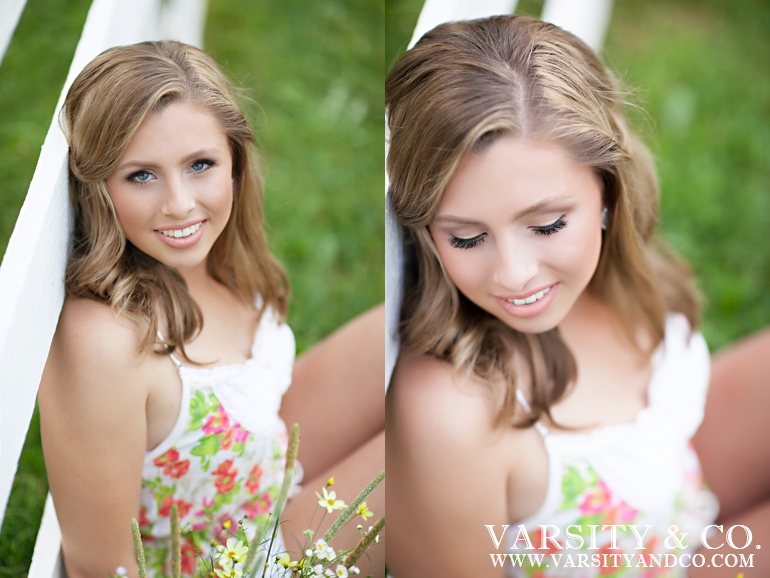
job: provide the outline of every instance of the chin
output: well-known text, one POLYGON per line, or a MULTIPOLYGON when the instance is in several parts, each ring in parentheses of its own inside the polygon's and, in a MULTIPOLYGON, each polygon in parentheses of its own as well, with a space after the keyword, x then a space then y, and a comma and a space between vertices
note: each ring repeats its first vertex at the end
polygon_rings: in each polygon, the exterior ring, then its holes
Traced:
POLYGON ((538 334, 547 332, 558 327, 563 320, 564 316, 551 311, 546 311, 540 315, 526 319, 516 318, 506 312, 502 312, 502 315, 493 313, 497 318, 516 331, 525 334, 538 334))

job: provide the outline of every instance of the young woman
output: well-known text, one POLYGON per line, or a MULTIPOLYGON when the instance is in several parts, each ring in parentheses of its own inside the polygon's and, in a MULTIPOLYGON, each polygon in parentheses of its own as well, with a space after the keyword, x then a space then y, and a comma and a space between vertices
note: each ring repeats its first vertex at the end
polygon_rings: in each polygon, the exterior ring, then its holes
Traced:
MULTIPOLYGON (((91 62, 72 84, 61 118, 70 147, 71 198, 75 211, 74 240, 66 277, 67 296, 40 388, 41 429, 50 485, 61 527, 64 559, 70 578, 104 576, 122 566, 136 576, 130 525, 131 517, 139 518, 150 576, 168 575, 170 508, 175 504, 192 539, 183 546, 183 571, 190 575, 198 557, 206 554, 224 526, 234 527, 247 515, 252 524, 265 522, 282 479, 287 423, 298 421, 304 432, 301 454, 310 495, 324 485, 330 470, 350 487, 361 489, 382 467, 382 313, 376 310, 351 323, 298 361, 293 394, 282 407, 282 397, 292 381, 294 339, 284 322, 289 285, 283 269, 267 248, 262 221, 262 187, 253 152, 253 135, 235 101, 235 90, 212 59, 196 48, 175 42, 148 42, 108 50, 91 62), (362 415, 344 434, 328 425, 328 406, 316 402, 351 403, 362 415)), ((311 517, 310 499, 300 494, 282 529, 288 546, 294 552, 311 517)), ((353 527, 338 546, 352 547, 358 534, 353 527)), ((375 551, 372 572, 382 574, 375 551)))
POLYGON ((690 563, 705 529, 716 518, 716 498, 703 484, 697 457, 690 443, 702 419, 709 378, 709 353, 698 331, 699 307, 688 269, 655 238, 658 190, 649 152, 630 132, 623 117, 624 97, 614 77, 582 40, 552 25, 525 17, 503 16, 437 26, 400 59, 385 82, 390 139, 388 163, 391 202, 413 249, 415 275, 405 296, 401 327, 402 353, 387 400, 390 538, 387 563, 397 578, 424 576, 525 576, 550 577, 706 575, 710 570, 690 563), (673 566, 649 570, 650 560, 669 554, 677 557, 673 566), (521 553, 544 554, 543 560, 508 558, 521 553))

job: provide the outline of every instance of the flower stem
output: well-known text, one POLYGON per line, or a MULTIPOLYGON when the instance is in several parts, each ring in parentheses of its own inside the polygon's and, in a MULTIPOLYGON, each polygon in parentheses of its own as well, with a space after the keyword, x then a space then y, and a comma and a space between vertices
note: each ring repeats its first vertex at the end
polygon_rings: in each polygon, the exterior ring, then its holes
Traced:
POLYGON ((348 519, 356 510, 360 504, 376 487, 385 477, 385 471, 383 470, 352 502, 342 513, 337 520, 323 536, 324 542, 325 540, 328 544, 334 536, 348 519))
POLYGON ((139 573, 139 578, 147 578, 145 559, 138 523, 136 519, 132 517, 131 525, 132 523, 132 531, 135 554, 139 573))
MULTIPOLYGON (((270 555, 278 530, 282 513, 290 488, 295 476, 295 465, 298 451, 299 441, 299 426, 296 422, 292 428, 287 449, 285 469, 283 482, 275 503, 272 514, 275 518, 275 522, 265 558, 266 563, 269 559, 270 555)), ((265 535, 258 532, 250 544, 245 567, 249 575, 254 576, 256 568, 254 567, 254 563, 258 549, 265 535)), ((267 562, 263 569, 262 576, 264 577, 267 570, 267 562)))
POLYGON ((372 544, 379 533, 385 525, 385 518, 383 515, 375 524, 370 531, 365 534, 354 549, 350 552, 344 562, 344 566, 349 569, 350 567, 354 565, 363 554, 372 544))
POLYGON ((171 510, 171 566, 172 578, 181 578, 181 534, 179 517, 177 504, 173 504, 171 510))

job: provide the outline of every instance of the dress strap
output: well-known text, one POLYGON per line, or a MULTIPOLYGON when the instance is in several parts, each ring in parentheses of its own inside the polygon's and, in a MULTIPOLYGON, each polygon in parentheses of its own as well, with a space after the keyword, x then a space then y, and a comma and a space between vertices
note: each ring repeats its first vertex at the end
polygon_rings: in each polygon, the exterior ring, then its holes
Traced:
MULTIPOLYGON (((518 403, 523 407, 526 412, 531 412, 531 407, 526 399, 520 389, 516 389, 516 395, 518 403)), ((548 430, 540 421, 534 422, 534 426, 541 435, 542 437, 546 437, 550 434, 548 430)))
MULTIPOLYGON (((179 370, 182 366, 181 362, 178 359, 175 355, 171 354, 169 354, 170 359, 171 359, 177 368, 179 370)), ((165 341, 161 331, 158 328, 157 332, 157 336, 161 342, 165 341)))

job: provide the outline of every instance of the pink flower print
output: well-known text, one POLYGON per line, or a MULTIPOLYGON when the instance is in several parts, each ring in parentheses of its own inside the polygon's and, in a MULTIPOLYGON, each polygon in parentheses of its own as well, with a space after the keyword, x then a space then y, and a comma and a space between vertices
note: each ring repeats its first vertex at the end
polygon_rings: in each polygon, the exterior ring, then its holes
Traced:
POLYGON ((211 434, 219 434, 226 430, 229 426, 229 416, 225 411, 221 404, 218 407, 216 412, 209 415, 204 424, 203 429, 204 433, 211 434))
POLYGON ((614 524, 622 524, 633 521, 638 516, 638 511, 628 506, 622 499, 620 502, 614 505, 605 512, 601 520, 601 524, 613 525, 614 524))
POLYGON ((241 509, 249 515, 249 518, 253 519, 260 515, 268 513, 272 506, 272 499, 269 493, 265 492, 264 494, 253 499, 252 501, 244 503, 241 509))
POLYGON ((261 480, 262 474, 262 470, 258 464, 254 466, 254 467, 249 474, 246 483, 245 481, 245 486, 248 490, 250 494, 254 494, 259 488, 261 480))
POLYGON ((163 467, 173 463, 177 462, 179 458, 179 454, 177 450, 172 448, 154 460, 153 461, 154 464, 159 467, 163 467))
POLYGON ((603 481, 600 481, 597 487, 591 489, 584 499, 580 507, 581 513, 588 515, 594 515, 599 514, 606 510, 610 505, 612 496, 610 491, 603 481))
POLYGON ((217 476, 215 483, 218 493, 223 494, 232 491, 235 485, 238 471, 237 469, 232 467, 233 462, 232 458, 221 463, 217 469, 212 472, 213 475, 217 476))
POLYGON ((235 432, 235 443, 242 443, 246 442, 250 434, 248 431, 243 429, 239 424, 235 424, 234 428, 235 432))
POLYGON ((174 500, 173 496, 167 496, 162 502, 159 510, 159 514, 166 517, 170 516, 171 508, 175 503, 177 506, 180 519, 186 516, 193 504, 181 500, 174 500))
POLYGON ((220 449, 225 450, 229 449, 232 447, 234 440, 234 428, 229 429, 225 430, 220 440, 220 449))
MULTIPOLYGON (((200 522, 195 524, 192 527, 192 531, 194 532, 206 529, 208 523, 204 522, 200 522)), ((201 513, 196 513, 196 515, 203 515, 202 511, 201 513)))
POLYGON ((219 522, 218 531, 216 535, 216 539, 220 544, 225 545, 228 539, 232 537, 239 527, 237 520, 228 513, 225 513, 219 517, 219 522))

